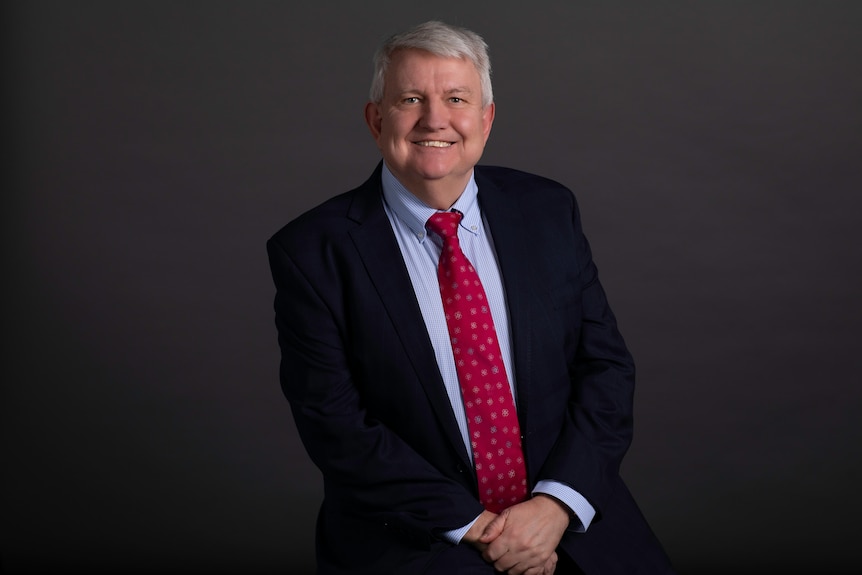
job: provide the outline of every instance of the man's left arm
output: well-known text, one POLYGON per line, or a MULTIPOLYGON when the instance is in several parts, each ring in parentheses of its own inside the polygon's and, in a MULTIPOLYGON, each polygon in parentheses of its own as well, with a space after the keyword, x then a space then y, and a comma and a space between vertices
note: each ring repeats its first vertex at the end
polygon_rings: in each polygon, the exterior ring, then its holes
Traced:
MULTIPOLYGON (((594 518, 580 517, 586 528, 595 519, 600 519, 602 508, 612 493, 622 460, 632 441, 635 374, 634 362, 618 329, 616 319, 609 305, 596 268, 588 242, 583 232, 575 196, 568 193, 569 225, 567 241, 571 247, 564 250, 572 255, 565 261, 577 269, 577 284, 571 287, 579 304, 561 313, 567 335, 565 354, 568 362, 570 393, 567 409, 555 442, 544 461, 538 476, 537 486, 546 481, 558 482, 564 489, 559 493, 550 490, 551 495, 569 503, 565 493, 575 493, 586 501, 593 510, 594 518)), ((578 514, 577 503, 570 508, 578 514)))
POLYGON ((570 400, 555 442, 543 464, 531 499, 506 510, 486 530, 485 539, 489 542, 484 556, 500 570, 516 557, 525 560, 542 561, 533 552, 548 554, 555 549, 567 529, 586 530, 596 517, 600 517, 602 507, 609 497, 622 460, 631 442, 634 381, 634 364, 617 326, 599 279, 588 242, 582 230, 578 208, 573 195, 569 191, 567 198, 570 218, 561 235, 568 247, 560 251, 570 254, 578 281, 570 289, 578 295, 578 317, 563 317, 567 331, 566 353, 570 383, 570 400))
POLYGON ((595 509, 584 496, 570 487, 560 482, 549 480, 543 480, 538 482, 532 492, 533 496, 544 495, 557 501, 569 515, 570 521, 568 529, 581 533, 585 532, 589 527, 596 513, 595 509))

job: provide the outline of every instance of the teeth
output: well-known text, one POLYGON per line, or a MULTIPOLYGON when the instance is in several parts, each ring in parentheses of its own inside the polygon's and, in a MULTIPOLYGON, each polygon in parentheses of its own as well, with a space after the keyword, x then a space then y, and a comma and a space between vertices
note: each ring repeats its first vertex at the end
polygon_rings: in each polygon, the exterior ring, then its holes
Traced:
POLYGON ((438 141, 421 141, 417 143, 422 146, 429 147, 440 147, 438 148, 448 147, 452 145, 450 142, 438 141))

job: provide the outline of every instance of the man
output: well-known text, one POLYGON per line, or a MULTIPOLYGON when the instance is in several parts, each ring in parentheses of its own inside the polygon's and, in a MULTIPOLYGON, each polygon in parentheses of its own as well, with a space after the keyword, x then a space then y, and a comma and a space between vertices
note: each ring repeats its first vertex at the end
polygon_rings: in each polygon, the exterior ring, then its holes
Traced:
POLYGON ((305 213, 276 233, 267 244, 276 289, 275 312, 282 357, 281 383, 307 451, 323 475, 325 495, 317 525, 317 558, 320 573, 504 573, 534 575, 556 573, 671 573, 671 565, 618 474, 621 461, 631 441, 634 368, 598 280, 572 194, 556 182, 514 170, 478 166, 495 114, 486 44, 475 32, 429 21, 386 41, 375 56, 375 74, 365 116, 383 159, 366 183, 305 213))

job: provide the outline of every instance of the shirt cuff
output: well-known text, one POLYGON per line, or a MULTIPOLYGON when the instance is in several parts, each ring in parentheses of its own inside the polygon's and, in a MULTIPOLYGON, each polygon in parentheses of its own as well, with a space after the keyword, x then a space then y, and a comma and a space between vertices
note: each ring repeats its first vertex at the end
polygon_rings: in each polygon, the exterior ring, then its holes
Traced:
POLYGON ((458 529, 444 532, 440 535, 441 539, 455 545, 459 544, 461 540, 464 536, 478 519, 479 515, 475 519, 463 527, 458 529))
POLYGON ((593 506, 579 493, 570 487, 560 482, 549 480, 543 480, 538 482, 533 490, 533 494, 542 493, 553 497, 563 503, 574 514, 569 529, 581 533, 586 532, 595 516, 596 512, 593 506))
MULTIPOLYGON (((585 532, 594 518, 596 513, 591 504, 579 493, 565 484, 549 480, 542 480, 534 487, 533 494, 542 493, 553 497, 563 503, 574 515, 569 529, 581 533, 585 532)), ((440 534, 441 539, 455 545, 459 544, 464 536, 478 519, 478 515, 473 521, 458 529, 444 532, 440 534)))

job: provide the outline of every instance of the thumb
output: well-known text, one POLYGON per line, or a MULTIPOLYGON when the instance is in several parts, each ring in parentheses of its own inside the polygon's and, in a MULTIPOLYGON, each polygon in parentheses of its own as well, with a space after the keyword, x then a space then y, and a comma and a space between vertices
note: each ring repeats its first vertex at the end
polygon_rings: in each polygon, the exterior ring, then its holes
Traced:
POLYGON ((502 533, 509 513, 509 509, 506 509, 498 515, 490 522, 486 526, 479 538, 479 541, 486 544, 491 542, 495 539, 502 533))

